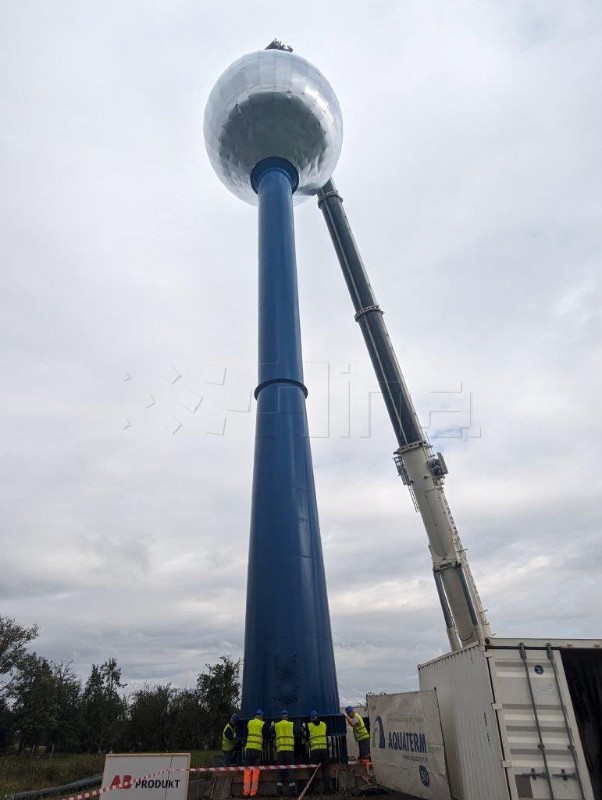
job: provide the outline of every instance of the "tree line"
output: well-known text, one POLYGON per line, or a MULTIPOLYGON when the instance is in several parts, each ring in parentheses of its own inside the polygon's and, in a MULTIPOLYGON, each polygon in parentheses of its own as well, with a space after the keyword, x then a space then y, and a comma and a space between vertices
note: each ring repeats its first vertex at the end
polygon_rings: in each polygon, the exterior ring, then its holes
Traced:
POLYGON ((91 672, 84 684, 68 663, 55 662, 28 650, 28 646, 38 635, 37 627, 24 628, 13 619, 0 616, 0 751, 21 752, 26 749, 37 751, 44 748, 62 752, 87 752, 132 751, 136 752, 219 749, 224 725, 238 705, 240 694, 240 661, 225 655, 199 675, 194 688, 180 689, 169 684, 147 685, 126 697, 120 668, 114 657, 99 665, 92 665, 91 672))

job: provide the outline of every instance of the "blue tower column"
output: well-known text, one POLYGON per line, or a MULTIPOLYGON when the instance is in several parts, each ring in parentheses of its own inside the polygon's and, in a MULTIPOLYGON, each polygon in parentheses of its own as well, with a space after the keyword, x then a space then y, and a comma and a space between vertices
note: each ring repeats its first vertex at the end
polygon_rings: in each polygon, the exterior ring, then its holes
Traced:
POLYGON ((313 708, 324 716, 339 716, 339 701, 305 402, 307 391, 303 379, 292 199, 298 180, 297 171, 287 160, 269 157, 255 167, 251 177, 259 202, 259 383, 256 390, 257 414, 249 556, 242 696, 242 715, 250 718, 260 706, 268 717, 278 717, 281 707, 288 707, 290 718, 307 716, 313 708))

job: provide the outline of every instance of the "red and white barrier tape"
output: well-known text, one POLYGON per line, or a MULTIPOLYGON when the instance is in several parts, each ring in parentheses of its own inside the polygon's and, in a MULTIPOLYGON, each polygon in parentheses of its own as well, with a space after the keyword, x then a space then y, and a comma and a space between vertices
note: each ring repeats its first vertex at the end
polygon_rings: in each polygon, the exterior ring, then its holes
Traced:
POLYGON ((316 765, 315 769, 313 773, 310 777, 306 785, 303 790, 299 796, 298 800, 303 800, 303 798, 308 790, 316 775, 320 765, 316 765))
MULTIPOLYGON (((132 780, 125 785, 121 783, 107 787, 101 787, 82 793, 65 798, 62 800, 87 800, 111 791, 134 788, 139 788, 139 782, 146 781, 165 773, 185 772, 192 773, 213 773, 236 772, 244 771, 247 768, 243 766, 223 766, 221 767, 209 767, 181 768, 167 767, 144 776, 132 776, 132 780)), ((291 765, 260 765, 254 768, 267 771, 306 768, 317 768, 316 764, 293 764, 291 765)))
MULTIPOLYGON (((197 772, 217 772, 238 771, 242 771, 248 767, 242 766, 226 766, 222 767, 205 768, 203 767, 191 768, 186 771, 197 772)), ((292 764, 290 765, 261 765, 254 767, 263 770, 278 770, 298 768, 312 768, 316 766, 315 764, 292 764)))

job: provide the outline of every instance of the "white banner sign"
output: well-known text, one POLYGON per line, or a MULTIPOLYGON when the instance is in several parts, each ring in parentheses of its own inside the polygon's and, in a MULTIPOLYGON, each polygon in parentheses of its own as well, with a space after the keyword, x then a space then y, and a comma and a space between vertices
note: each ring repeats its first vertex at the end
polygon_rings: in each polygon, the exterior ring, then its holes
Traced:
POLYGON ((127 797, 127 800, 187 800, 188 782, 190 762, 190 754, 110 754, 106 755, 102 784, 102 788, 111 789, 110 797, 127 797))
POLYGON ((384 787, 429 800, 450 800, 450 791, 446 772, 439 710, 435 690, 386 695, 368 695, 368 704, 371 732, 371 758, 377 782, 384 787))

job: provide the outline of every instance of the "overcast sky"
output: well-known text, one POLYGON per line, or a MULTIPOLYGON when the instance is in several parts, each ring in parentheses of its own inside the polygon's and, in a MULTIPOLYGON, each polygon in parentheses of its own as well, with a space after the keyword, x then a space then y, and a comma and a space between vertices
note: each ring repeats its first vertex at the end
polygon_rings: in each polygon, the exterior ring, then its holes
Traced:
MULTIPOLYGON (((230 195, 211 170, 203 144, 202 119, 207 96, 221 72, 235 59, 280 38, 321 69, 337 92, 346 125, 343 151, 335 177, 422 422, 448 464, 447 496, 494 631, 503 637, 602 637, 602 478, 600 466, 602 379, 602 8, 598 0, 318 2, 143 0, 0 0, 0 237, 2 244, 0 339, 2 391, 0 614, 40 627, 37 652, 72 664, 85 680, 92 665, 115 655, 131 690, 147 682, 191 686, 206 662, 242 655, 253 448, 256 341, 256 210, 230 195)), ((341 701, 359 701, 369 692, 417 689, 417 665, 448 650, 424 529, 391 459, 396 444, 323 220, 313 199, 295 210, 308 410, 341 701)))

